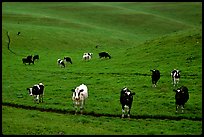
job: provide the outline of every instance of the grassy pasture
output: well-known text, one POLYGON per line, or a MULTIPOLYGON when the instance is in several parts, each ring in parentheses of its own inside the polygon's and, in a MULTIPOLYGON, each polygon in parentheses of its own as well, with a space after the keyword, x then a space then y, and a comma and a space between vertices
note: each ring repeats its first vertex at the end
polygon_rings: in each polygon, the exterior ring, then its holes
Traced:
POLYGON ((120 134, 202 134, 202 120, 194 121, 193 118, 202 119, 202 16, 202 3, 146 3, 99 3, 34 3, 8 3, 4 2, 2 5, 2 104, 13 104, 38 108, 59 110, 68 112, 73 111, 71 96, 72 94, 71 89, 82 83, 86 84, 89 89, 89 97, 86 103, 85 109, 85 113, 89 114, 92 113, 105 115, 104 117, 95 117, 87 115, 81 116, 76 116, 68 114, 60 114, 45 112, 41 112, 34 110, 25 110, 18 108, 13 108, 6 106, 2 106, 2 134, 120 134), (175 114, 174 94, 171 82, 170 71, 175 68, 181 70, 181 80, 178 86, 185 85, 189 88, 190 98, 186 105, 184 114, 175 114), (121 109, 119 101, 120 89, 125 86, 137 93, 134 97, 133 106, 131 112, 132 116, 146 116, 150 118, 133 119, 120 119, 121 109), (45 86, 45 92, 44 103, 40 104, 33 103, 32 98, 27 93, 26 88, 40 82, 43 82, 45 86), (156 88, 151 87, 150 69, 158 68, 161 73, 161 77, 156 88), (24 65, 21 59, 30 54, 40 54, 40 60, 33 65, 24 65), (73 64, 67 64, 67 68, 61 68, 57 66, 56 60, 65 56, 69 56, 73 59, 73 64), (86 62, 81 60, 84 52, 94 52, 92 60, 86 62), (99 59, 98 52, 105 51, 109 52, 112 57, 111 59, 99 59), (8 49, 8 43, 7 30, 11 39, 10 49, 17 54, 11 53, 8 49), (168 117, 183 117, 183 120, 169 120, 168 117), (165 117, 168 119, 153 119, 156 117, 165 117), (22 32, 20 36, 15 35, 18 31, 22 32), (121 126, 127 126, 126 130, 121 129, 121 126), (116 117, 108 117, 107 115, 113 115, 116 117), (86 126, 90 130, 83 130, 86 126), (75 126, 81 130, 75 130, 75 126), (30 124, 35 126, 34 130, 30 124))

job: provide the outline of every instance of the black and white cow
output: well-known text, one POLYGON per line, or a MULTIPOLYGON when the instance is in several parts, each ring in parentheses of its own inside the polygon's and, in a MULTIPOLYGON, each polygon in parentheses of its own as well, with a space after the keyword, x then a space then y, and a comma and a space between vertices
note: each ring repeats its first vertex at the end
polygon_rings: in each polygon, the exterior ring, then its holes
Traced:
POLYGON ((160 72, 161 71, 157 70, 153 69, 155 70, 149 70, 152 71, 152 77, 151 75, 152 79, 152 87, 156 87, 156 85, 158 81, 160 78, 160 72))
POLYGON ((132 105, 133 99, 133 95, 135 95, 135 92, 132 92, 127 88, 126 87, 121 90, 120 98, 120 102, 122 106, 122 116, 120 117, 124 118, 124 117, 127 112, 127 117, 130 118, 130 112, 132 105))
POLYGON ((64 61, 66 62, 70 62, 72 65, 72 61, 70 57, 64 57, 64 61))
POLYGON ((64 60, 58 59, 57 62, 58 66, 60 66, 64 68, 65 68, 65 65, 64 60))
POLYGON ((189 99, 189 97, 188 88, 184 86, 182 86, 176 90, 174 89, 172 90, 176 92, 175 97, 176 111, 177 113, 180 106, 181 109, 183 113, 184 110, 184 106, 185 104, 189 99))
POLYGON ((82 58, 84 59, 82 60, 91 60, 93 53, 84 53, 82 58))
POLYGON ((30 66, 30 63, 34 64, 34 62, 32 58, 32 55, 27 56, 26 58, 22 58, 23 63, 26 65, 27 62, 30 66))
POLYGON ((178 83, 180 79, 180 72, 182 71, 174 69, 171 73, 172 79, 172 83, 174 86, 178 85, 178 83))
POLYGON ((44 90, 44 85, 41 83, 37 84, 32 87, 28 88, 27 89, 29 93, 29 95, 34 97, 34 102, 39 102, 37 103, 43 102, 44 90))
POLYGON ((81 84, 81 85, 77 87, 74 89, 72 89, 73 93, 72 98, 73 104, 75 108, 75 114, 77 114, 79 108, 80 108, 80 112, 82 115, 85 103, 85 101, 88 97, 88 89, 86 85, 85 84, 81 84))
POLYGON ((33 57, 33 61, 38 60, 39 60, 39 55, 34 55, 33 57))
POLYGON ((107 58, 107 56, 110 60, 111 58, 111 56, 106 52, 100 52, 99 55, 100 58, 107 58))

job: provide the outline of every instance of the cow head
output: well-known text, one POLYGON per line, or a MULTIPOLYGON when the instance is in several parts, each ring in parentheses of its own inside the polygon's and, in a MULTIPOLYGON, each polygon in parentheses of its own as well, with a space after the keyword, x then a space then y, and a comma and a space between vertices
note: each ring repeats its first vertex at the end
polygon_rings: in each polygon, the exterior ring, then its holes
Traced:
POLYGON ((127 88, 126 87, 122 89, 121 92, 121 96, 125 97, 124 98, 128 100, 133 97, 134 94, 135 96, 135 92, 132 92, 127 88))
POLYGON ((175 77, 179 77, 180 73, 180 71, 179 70, 175 70, 174 74, 172 75, 175 77))
POLYGON ((175 90, 176 94, 182 94, 186 93, 184 94, 188 93, 188 88, 184 86, 181 86, 181 87, 177 89, 173 89, 174 92, 175 90))
POLYGON ((32 88, 27 88, 29 95, 32 96, 33 95, 32 92, 32 88))
POLYGON ((83 97, 83 93, 81 93, 85 90, 81 89, 80 89, 77 87, 76 89, 72 89, 73 93, 73 99, 75 100, 79 100, 82 95, 83 97))
POLYGON ((149 70, 153 72, 154 71, 156 70, 149 70))
POLYGON ((181 91, 178 87, 178 89, 173 89, 173 91, 177 93, 181 93, 181 91))
POLYGON ((88 53, 88 55, 92 56, 94 54, 92 53, 88 53))

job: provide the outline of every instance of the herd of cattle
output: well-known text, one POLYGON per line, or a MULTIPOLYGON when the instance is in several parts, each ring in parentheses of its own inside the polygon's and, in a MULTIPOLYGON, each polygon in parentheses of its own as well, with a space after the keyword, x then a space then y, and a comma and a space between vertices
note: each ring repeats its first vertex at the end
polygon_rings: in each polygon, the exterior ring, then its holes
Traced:
MULTIPOLYGON (((72 90, 73 93, 72 98, 75 110, 75 114, 77 114, 80 108, 80 112, 82 115, 84 109, 85 101, 88 97, 88 88, 85 84, 81 84, 73 89, 72 90)), ((120 96, 120 102, 122 106, 122 116, 120 117, 124 118, 126 114, 128 118, 129 116, 130 118, 130 112, 133 100, 133 96, 135 95, 135 92, 131 92, 127 87, 123 87, 121 91, 120 96)), ((179 109, 179 107, 183 113, 184 109, 184 104, 188 101, 189 97, 188 88, 184 86, 182 86, 178 88, 173 90, 174 92, 175 90, 175 97, 176 111, 177 113, 179 109)), ((37 103, 43 102, 44 90, 44 84, 40 83, 26 89, 29 91, 29 95, 34 97, 34 102, 39 102, 37 103)), ((173 87, 177 86, 180 78, 180 73, 181 71, 174 69, 171 73, 173 87)), ((152 87, 156 87, 157 82, 160 78, 160 72, 161 71, 153 69, 155 70, 150 70, 152 73, 151 77, 152 79, 152 87)), ((27 63, 32 63, 34 64, 35 59, 39 59, 39 55, 32 56, 33 55, 31 55, 26 58, 23 58, 22 60, 24 64, 27 63)), ((60 59, 57 60, 57 64, 61 66, 61 67, 65 67, 65 63, 63 62, 68 62, 72 64, 72 61, 70 57, 64 57, 64 60, 60 59)), ((92 57, 93 53, 84 53, 82 59, 85 60, 90 60, 92 57)), ((102 52, 98 54, 100 58, 109 58, 110 60, 111 56, 106 52, 102 52)))

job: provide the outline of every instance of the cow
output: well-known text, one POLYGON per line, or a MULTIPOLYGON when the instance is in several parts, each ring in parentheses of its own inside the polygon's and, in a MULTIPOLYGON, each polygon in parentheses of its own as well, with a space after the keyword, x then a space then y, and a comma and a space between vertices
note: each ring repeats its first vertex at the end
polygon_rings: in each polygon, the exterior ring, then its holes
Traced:
POLYGON ((158 81, 160 78, 160 71, 158 70, 152 69, 154 70, 149 70, 152 71, 152 77, 151 75, 152 79, 152 87, 156 87, 156 85, 158 81))
POLYGON ((32 55, 27 56, 26 58, 22 58, 23 64, 27 65, 25 64, 28 63, 29 63, 30 66, 30 63, 34 64, 34 62, 32 58, 32 55))
POLYGON ((179 84, 178 83, 180 79, 180 72, 182 71, 174 69, 171 73, 172 80, 172 84, 175 86, 179 84))
POLYGON ((44 91, 44 87, 43 83, 38 83, 40 84, 36 84, 32 87, 28 88, 27 89, 29 93, 29 95, 34 97, 34 102, 41 103, 39 102, 43 102, 44 91))
POLYGON ((133 99, 133 95, 135 95, 135 92, 131 92, 127 87, 124 87, 121 91, 120 98, 120 102, 122 106, 122 116, 120 117, 124 118, 124 117, 127 112, 127 117, 130 118, 130 112, 132 105, 133 99))
POLYGON ((38 60, 39 60, 39 55, 34 55, 33 57, 33 61, 38 60))
POLYGON ((65 64, 63 60, 59 59, 57 61, 58 66, 60 66, 64 68, 65 68, 65 64))
POLYGON ((88 89, 86 85, 84 84, 82 84, 80 85, 74 89, 72 89, 73 95, 72 94, 72 99, 75 110, 75 115, 77 114, 79 107, 80 109, 80 113, 83 114, 84 104, 85 106, 85 101, 88 97, 88 89))
POLYGON ((99 55, 100 58, 107 58, 107 56, 110 60, 111 58, 111 56, 106 52, 100 52, 99 55))
POLYGON ((70 57, 64 57, 64 61, 66 62, 70 62, 72 65, 72 61, 70 57))
POLYGON ((175 97, 176 111, 177 114, 179 107, 181 108, 183 114, 184 110, 184 106, 185 104, 189 99, 189 97, 188 88, 184 86, 182 86, 176 90, 174 89, 172 90, 176 92, 175 97))
POLYGON ((90 60, 92 57, 93 53, 84 53, 82 59, 85 60, 90 60))

